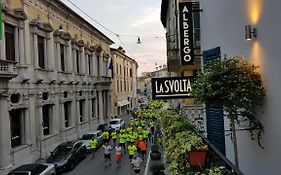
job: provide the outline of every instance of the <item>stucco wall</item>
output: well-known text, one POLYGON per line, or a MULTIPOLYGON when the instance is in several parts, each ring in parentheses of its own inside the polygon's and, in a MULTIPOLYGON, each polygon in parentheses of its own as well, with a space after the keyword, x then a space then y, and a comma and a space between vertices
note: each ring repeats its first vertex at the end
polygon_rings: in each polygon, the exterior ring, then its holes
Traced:
MULTIPOLYGON (((262 143, 266 149, 262 150, 258 145, 257 142, 250 139, 250 134, 246 131, 238 131, 238 143, 240 168, 245 174, 250 175, 280 174, 281 170, 279 163, 281 152, 281 141, 280 137, 281 131, 280 103, 281 95, 280 91, 281 83, 280 75, 281 71, 280 66, 281 66, 280 51, 281 48, 279 43, 280 39, 279 34, 281 27, 280 19, 281 15, 280 9, 281 5, 281 1, 277 0, 266 1, 264 0, 211 0, 200 0, 203 11, 201 14, 201 35, 202 51, 210 49, 219 46, 221 47, 222 56, 226 55, 230 56, 241 55, 256 65, 260 66, 259 71, 261 72, 263 82, 266 88, 266 97, 264 105, 258 117, 259 117, 265 128, 265 134, 262 135, 262 143), (256 40, 248 41, 245 40, 245 25, 249 24, 256 27, 258 32, 256 40)), ((227 156, 233 161, 233 151, 232 144, 229 137, 226 137, 227 156)))

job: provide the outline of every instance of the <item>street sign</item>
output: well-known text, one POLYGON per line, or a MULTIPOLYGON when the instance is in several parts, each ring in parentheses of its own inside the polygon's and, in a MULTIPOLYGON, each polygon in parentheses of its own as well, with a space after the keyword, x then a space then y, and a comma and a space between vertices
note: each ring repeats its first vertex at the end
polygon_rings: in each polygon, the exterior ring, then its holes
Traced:
POLYGON ((152 78, 152 99, 167 99, 186 98, 192 98, 191 95, 191 90, 192 90, 191 86, 192 82, 193 84, 194 78, 193 76, 189 76, 185 77, 170 77, 156 78, 152 78))

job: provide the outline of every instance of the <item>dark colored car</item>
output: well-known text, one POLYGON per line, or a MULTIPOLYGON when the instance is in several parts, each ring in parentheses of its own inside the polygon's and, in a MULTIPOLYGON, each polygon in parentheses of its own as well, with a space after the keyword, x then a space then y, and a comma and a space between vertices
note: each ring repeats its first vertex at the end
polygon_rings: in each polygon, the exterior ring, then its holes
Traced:
POLYGON ((97 130, 101 130, 102 132, 107 131, 110 133, 113 131, 114 131, 114 130, 109 123, 106 123, 102 124, 98 125, 98 126, 97 130))
POLYGON ((74 168, 80 161, 86 157, 86 146, 81 142, 83 141, 70 141, 61 144, 54 149, 54 151, 52 151, 50 156, 47 159, 47 163, 52 163, 54 164, 57 171, 57 172, 61 172, 65 170, 70 170, 74 168))
POLYGON ((32 163, 30 164, 25 164, 18 167, 8 173, 7 175, 55 175, 56 173, 56 172, 55 168, 53 164, 39 163, 32 163))

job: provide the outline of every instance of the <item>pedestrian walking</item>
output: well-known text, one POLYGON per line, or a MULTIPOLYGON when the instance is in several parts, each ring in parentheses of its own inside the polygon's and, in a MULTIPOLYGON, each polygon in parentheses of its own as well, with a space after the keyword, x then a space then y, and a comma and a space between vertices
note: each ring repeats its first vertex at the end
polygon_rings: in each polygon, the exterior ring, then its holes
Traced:
POLYGON ((121 166, 122 151, 122 149, 120 145, 119 144, 118 142, 115 147, 115 159, 117 164, 117 168, 120 168, 121 166))
POLYGON ((110 145, 106 142, 103 146, 104 154, 105 168, 107 165, 111 165, 111 151, 112 149, 110 145))
POLYGON ((135 175, 140 175, 142 160, 142 159, 138 157, 135 155, 134 155, 131 161, 131 163, 133 167, 135 175))
POLYGON ((112 141, 113 139, 114 147, 116 143, 117 133, 116 131, 112 131, 111 135, 112 141))
POLYGON ((94 158, 95 153, 97 150, 97 146, 98 142, 96 138, 92 138, 90 141, 90 145, 92 152, 92 158, 94 158))
POLYGON ((110 135, 108 131, 104 131, 103 133, 103 137, 104 143, 109 143, 110 139, 110 135))
POLYGON ((132 142, 128 147, 128 149, 129 159, 132 160, 133 156, 137 154, 137 148, 132 142))
POLYGON ((145 163, 146 158, 147 148, 147 144, 145 140, 141 140, 138 145, 138 146, 140 149, 142 157, 145 163))
POLYGON ((126 146, 125 148, 126 137, 125 133, 121 132, 119 135, 119 141, 121 148, 122 146, 124 150, 124 154, 126 154, 126 146))

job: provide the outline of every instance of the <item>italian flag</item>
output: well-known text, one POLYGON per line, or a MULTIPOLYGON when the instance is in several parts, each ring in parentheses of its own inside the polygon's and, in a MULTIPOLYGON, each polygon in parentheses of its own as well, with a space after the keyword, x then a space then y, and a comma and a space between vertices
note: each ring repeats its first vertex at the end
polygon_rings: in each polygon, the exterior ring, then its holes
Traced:
POLYGON ((2 32, 3 34, 2 23, 2 0, 0 0, 0 40, 2 40, 2 34, 3 36, 2 32))

